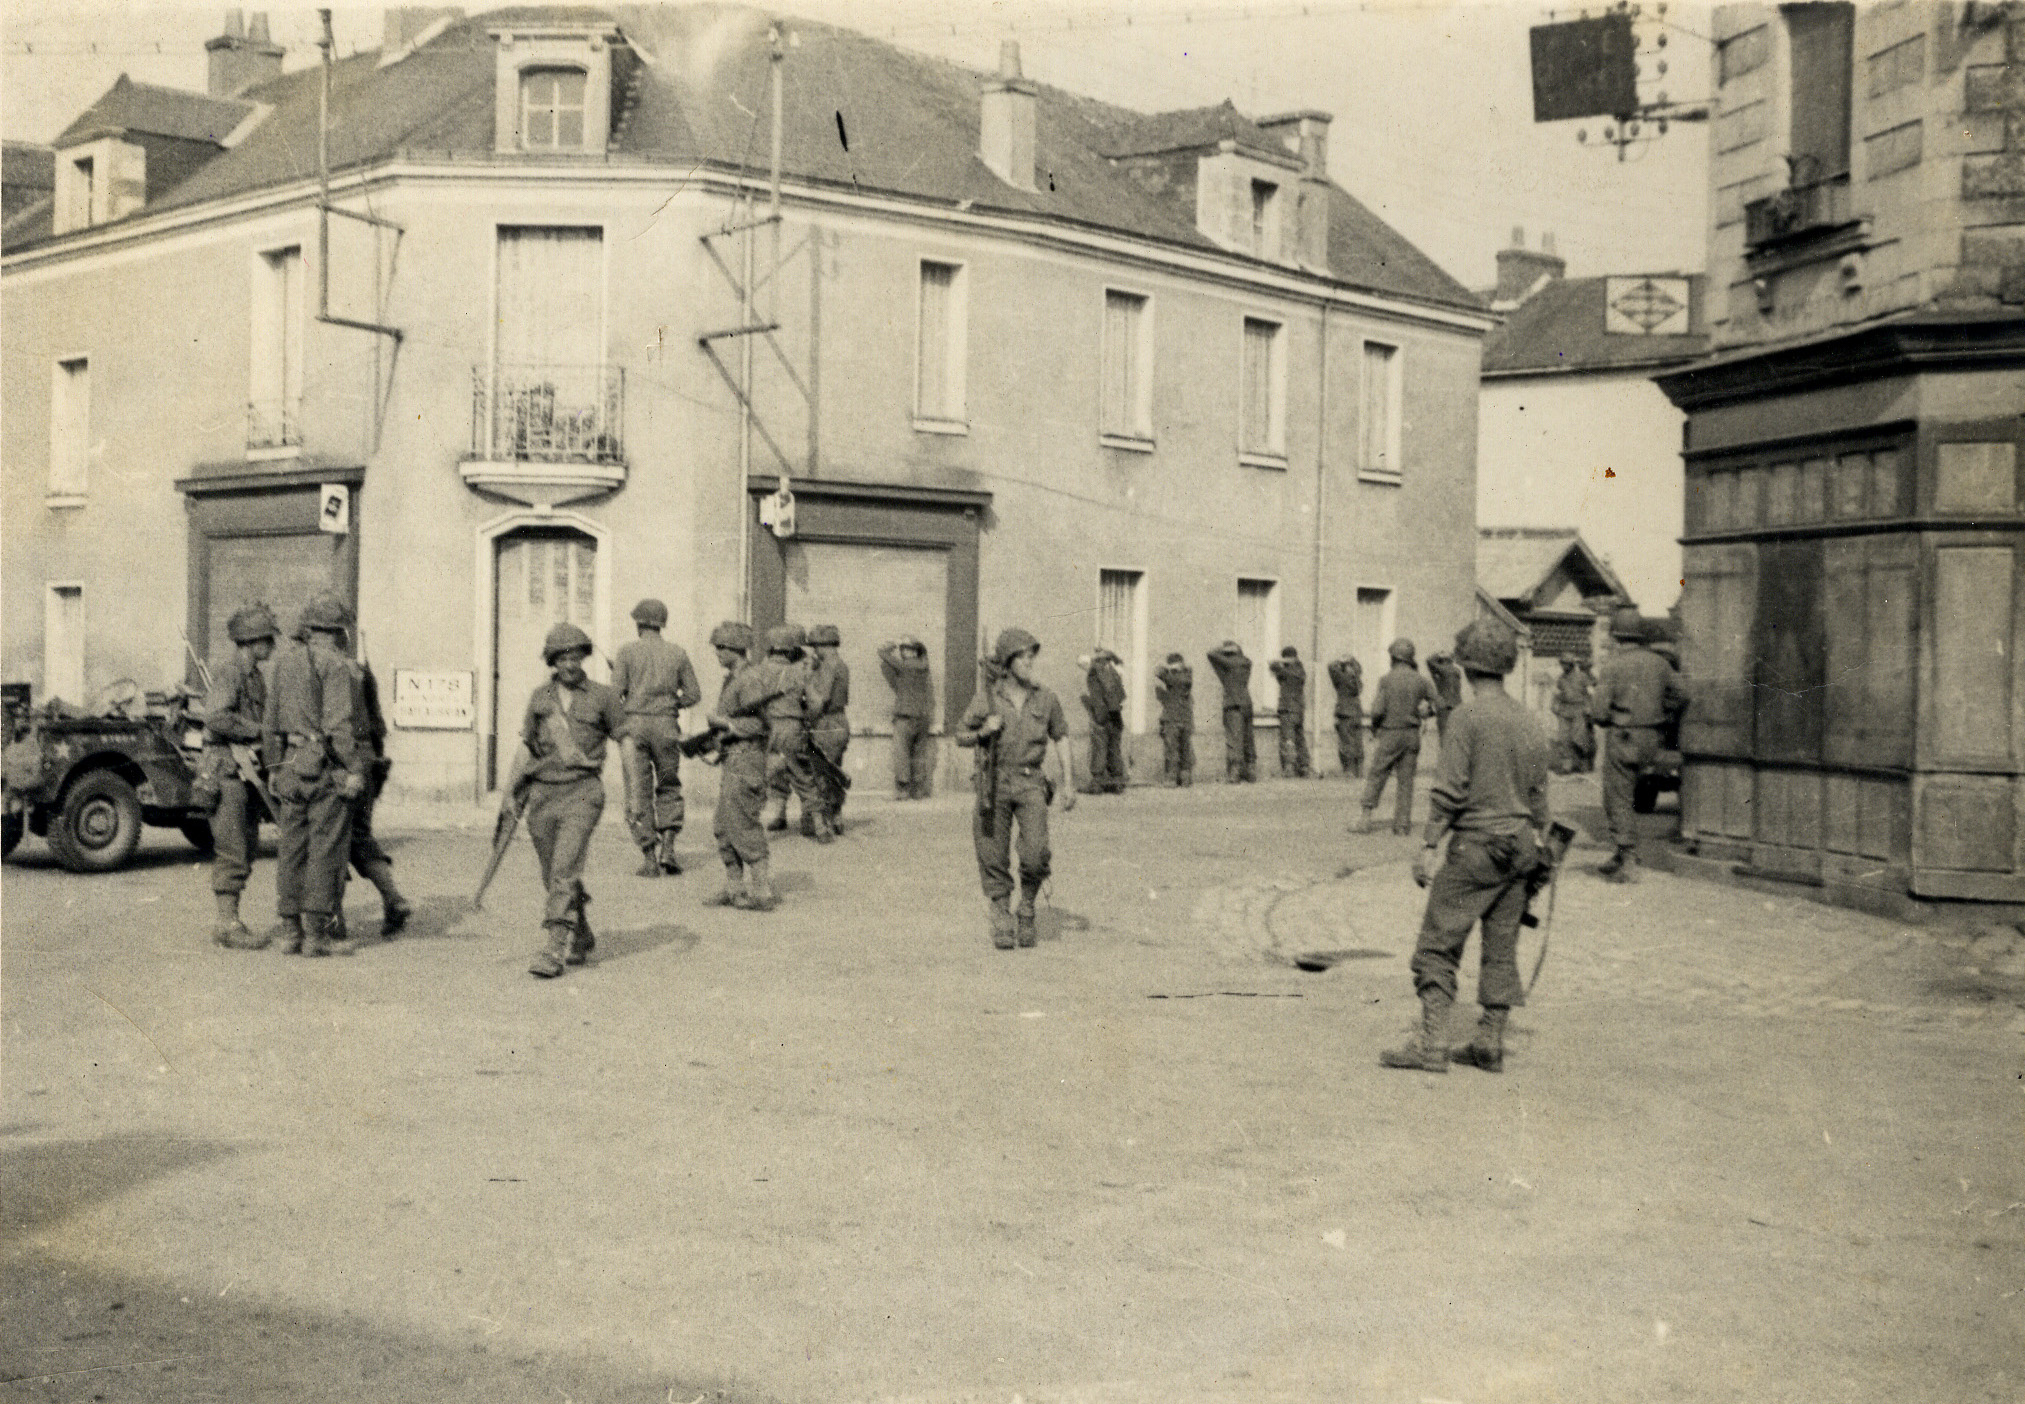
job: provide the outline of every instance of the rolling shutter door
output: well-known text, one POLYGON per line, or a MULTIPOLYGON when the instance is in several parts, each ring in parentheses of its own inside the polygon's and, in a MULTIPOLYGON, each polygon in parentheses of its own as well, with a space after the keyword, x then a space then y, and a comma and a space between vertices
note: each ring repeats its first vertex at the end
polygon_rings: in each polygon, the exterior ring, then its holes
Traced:
POLYGON ((318 531, 298 534, 213 537, 209 543, 208 597, 205 607, 207 647, 214 656, 231 648, 225 624, 242 605, 262 601, 268 604, 284 632, 293 628, 302 605, 317 591, 335 590, 352 604, 346 584, 345 537, 318 531))
POLYGON ((949 552, 941 548, 792 541, 785 545, 786 618, 799 624, 834 623, 841 632, 840 656, 851 670, 850 719, 854 733, 890 733, 890 696, 876 652, 883 643, 908 634, 926 644, 939 705, 946 692, 949 667, 973 668, 970 658, 949 659, 946 648, 949 552))

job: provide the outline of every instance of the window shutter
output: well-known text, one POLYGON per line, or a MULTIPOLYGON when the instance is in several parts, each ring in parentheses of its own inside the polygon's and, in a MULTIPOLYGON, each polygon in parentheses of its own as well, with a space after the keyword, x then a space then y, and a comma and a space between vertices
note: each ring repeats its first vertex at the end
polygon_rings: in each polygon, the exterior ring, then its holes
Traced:
POLYGON ((950 265, 924 262, 921 266, 921 281, 917 402, 920 415, 931 418, 956 418, 955 408, 950 402, 950 327, 956 268, 950 265))
POLYGON ((1242 445, 1245 450, 1255 452, 1271 452, 1271 358, 1274 329, 1271 324, 1247 319, 1244 328, 1244 350, 1242 424, 1242 445))

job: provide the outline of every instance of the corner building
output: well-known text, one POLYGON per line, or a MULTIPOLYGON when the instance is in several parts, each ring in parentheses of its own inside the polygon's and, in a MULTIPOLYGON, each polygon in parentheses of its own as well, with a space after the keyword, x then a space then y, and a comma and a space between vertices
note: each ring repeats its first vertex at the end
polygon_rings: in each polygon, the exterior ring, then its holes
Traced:
MULTIPOLYGON (((927 640, 947 727, 974 689, 981 640, 1016 622, 1044 637, 1042 676, 1081 720, 1075 655, 1103 643, 1123 657, 1135 769, 1158 771, 1154 665, 1237 636, 1256 660, 1262 730, 1274 725, 1265 661, 1289 643, 1311 658, 1352 646, 1375 674, 1392 634, 1445 635, 1473 613, 1476 398, 1485 307, 1328 178, 1326 114, 1132 113, 1029 82, 1012 51, 986 76, 830 27, 734 7, 498 9, 470 19, 390 11, 386 47, 334 65, 327 139, 319 134, 319 70, 281 75, 279 51, 232 35, 216 40, 211 94, 120 83, 58 140, 52 196, 10 219, 4 235, 5 675, 66 696, 186 672, 180 628, 199 654, 223 646, 222 619, 248 597, 285 604, 327 584, 355 599, 367 653, 395 696, 395 787, 409 798, 470 798, 501 779, 546 628, 573 620, 608 654, 630 634, 625 609, 650 593, 670 605, 669 636, 697 654, 717 619, 835 621, 854 675, 852 766, 883 770, 887 696, 873 650, 903 631, 927 640), (774 54, 783 95, 778 220, 768 174, 774 54), (794 494, 791 532, 772 509, 783 476, 794 494), (328 140, 328 207, 318 182, 318 142, 328 140), (404 686, 443 704, 404 710, 404 686)), ((1217 734, 1214 688, 1198 687, 1199 746, 1217 734)))

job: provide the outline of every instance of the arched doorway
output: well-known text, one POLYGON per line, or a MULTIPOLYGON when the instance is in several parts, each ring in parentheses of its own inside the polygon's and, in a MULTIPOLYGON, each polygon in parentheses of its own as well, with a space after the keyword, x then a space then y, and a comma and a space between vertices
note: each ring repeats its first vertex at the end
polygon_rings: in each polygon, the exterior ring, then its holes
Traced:
POLYGON ((597 540, 584 531, 561 525, 520 528, 495 538, 493 555, 492 744, 487 766, 486 789, 496 788, 510 762, 530 693, 549 676, 540 653, 547 630, 559 622, 570 622, 597 636, 597 540))

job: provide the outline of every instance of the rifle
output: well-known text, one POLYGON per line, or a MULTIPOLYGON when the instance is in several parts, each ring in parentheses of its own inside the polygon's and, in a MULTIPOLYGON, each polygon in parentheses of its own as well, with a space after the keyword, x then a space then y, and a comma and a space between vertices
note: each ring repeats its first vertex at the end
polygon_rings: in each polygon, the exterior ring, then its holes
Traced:
POLYGON ((1558 891, 1558 870, 1578 831, 1561 821, 1553 821, 1548 828, 1544 866, 1528 878, 1527 907, 1520 919, 1520 926, 1541 929, 1541 945, 1526 988, 1529 995, 1537 983, 1547 955, 1555 902, 1558 891), (1548 903, 1544 921, 1531 910, 1532 900, 1544 885, 1548 892, 1548 903))
MULTIPOLYGON (((998 788, 996 757, 998 740, 1003 733, 1003 726, 988 736, 980 737, 976 746, 977 788, 982 832, 990 837, 995 835, 998 788)), ((1000 675, 998 665, 992 660, 984 659, 980 661, 981 678, 988 698, 1000 675)))
POLYGON ((520 822, 523 807, 517 794, 510 808, 503 808, 495 822, 492 851, 473 898, 473 910, 482 910, 482 899, 509 849, 520 822))
POLYGON ((678 750, 685 758, 701 758, 708 762, 713 762, 717 759, 723 743, 730 735, 729 731, 720 725, 712 724, 704 730, 683 738, 678 744, 678 750))

